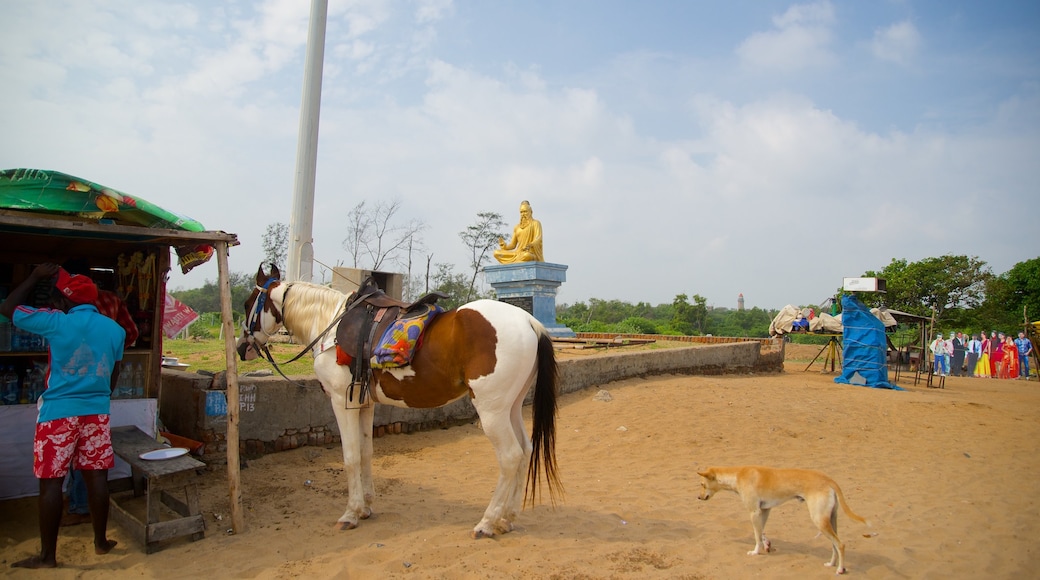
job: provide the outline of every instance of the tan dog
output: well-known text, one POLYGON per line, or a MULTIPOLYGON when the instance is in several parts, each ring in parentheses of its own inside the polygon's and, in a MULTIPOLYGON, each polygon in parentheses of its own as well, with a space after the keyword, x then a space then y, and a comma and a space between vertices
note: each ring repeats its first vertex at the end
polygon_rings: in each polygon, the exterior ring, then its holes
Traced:
POLYGON ((844 574, 844 545, 837 536, 837 508, 839 504, 847 516, 861 523, 869 524, 866 520, 851 511, 839 486, 830 478, 821 472, 803 469, 779 469, 757 466, 740 466, 736 467, 710 467, 697 473, 702 477, 702 491, 698 499, 709 500, 717 491, 726 490, 738 493, 745 507, 750 513, 756 543, 755 548, 749 555, 766 554, 771 544, 762 532, 772 508, 793 499, 806 502, 812 522, 832 543, 832 557, 827 566, 837 566, 836 574, 844 574))

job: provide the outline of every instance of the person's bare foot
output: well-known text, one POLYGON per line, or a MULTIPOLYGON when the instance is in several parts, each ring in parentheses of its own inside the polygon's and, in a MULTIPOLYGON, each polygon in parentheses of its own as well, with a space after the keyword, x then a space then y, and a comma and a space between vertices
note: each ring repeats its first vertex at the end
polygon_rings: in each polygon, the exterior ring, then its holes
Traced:
POLYGON ((88 514, 66 513, 62 515, 61 527, 73 526, 91 522, 91 516, 88 514))
POLYGON ((118 542, 114 540, 106 539, 103 545, 95 544, 95 554, 99 555, 103 555, 108 553, 116 546, 118 542))
POLYGON ((57 565, 56 561, 44 561, 41 557, 37 555, 11 564, 11 567, 17 568, 41 569, 46 568, 56 568, 57 565))

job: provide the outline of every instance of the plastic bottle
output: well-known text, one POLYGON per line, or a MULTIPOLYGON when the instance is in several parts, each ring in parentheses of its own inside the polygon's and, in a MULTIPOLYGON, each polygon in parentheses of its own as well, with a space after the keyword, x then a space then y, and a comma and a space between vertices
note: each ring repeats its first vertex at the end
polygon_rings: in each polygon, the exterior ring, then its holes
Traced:
POLYGON ((133 398, 144 398, 144 388, 145 384, 143 368, 142 364, 139 362, 134 366, 132 383, 133 387, 133 398))
POLYGON ((31 385, 30 389, 31 395, 31 403, 36 403, 44 392, 46 388, 44 371, 42 369, 34 365, 31 371, 31 385))
POLYGON ((13 367, 6 367, 2 376, 3 383, 2 396, 4 405, 13 405, 18 404, 19 392, 19 381, 18 376, 13 367))
POLYGON ((32 395, 32 367, 28 367, 25 372, 24 377, 21 382, 19 400, 20 404, 28 404, 33 402, 32 395))
POLYGON ((116 387, 111 398, 120 399, 126 398, 126 390, 131 372, 129 365, 124 365, 121 369, 119 376, 116 383, 116 387))
POLYGON ((4 317, 0 317, 0 352, 10 352, 12 349, 12 332, 13 328, 10 319, 4 317))

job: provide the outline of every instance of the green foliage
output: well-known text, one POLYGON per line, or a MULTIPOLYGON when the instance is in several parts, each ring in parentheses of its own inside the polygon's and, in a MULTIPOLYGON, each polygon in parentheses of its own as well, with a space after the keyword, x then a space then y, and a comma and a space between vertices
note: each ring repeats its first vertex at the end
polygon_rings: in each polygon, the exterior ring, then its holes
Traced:
POLYGON ((214 336, 210 329, 204 325, 200 324, 199 325, 197 320, 196 322, 189 326, 188 331, 190 338, 195 339, 209 339, 214 337, 214 336))
MULTIPOLYGON (((954 329, 970 332, 993 329, 1017 332, 1023 322, 1023 308, 1031 321, 1040 320, 1040 257, 1021 262, 1000 276, 993 276, 985 262, 964 256, 943 256, 912 263, 895 259, 881 271, 869 271, 863 275, 886 278, 887 294, 860 294, 867 306, 883 306, 928 317, 936 304, 937 329, 943 331, 954 329)), ((741 311, 724 308, 707 308, 705 299, 699 295, 678 294, 672 303, 654 306, 644 302, 634 304, 618 300, 591 299, 587 302, 557 305, 557 320, 574 331, 628 334, 713 334, 719 336, 768 337, 768 326, 778 311, 755 308, 741 311)), ((217 337, 220 332, 220 302, 217 284, 208 280, 202 288, 169 292, 203 315, 188 332, 195 338, 217 337)), ((472 292, 472 280, 467 274, 457 273, 451 264, 437 264, 430 283, 431 289, 446 293, 450 298, 439 303, 446 308, 453 308, 477 298, 495 298, 493 289, 483 293, 472 292)), ((254 282, 252 274, 231 273, 230 277, 236 329, 244 314, 241 306, 253 289, 254 282)), ((828 338, 814 335, 790 335, 792 341, 824 344, 828 338)))
POLYGON ((608 301, 597 299, 590 299, 591 306, 581 301, 571 305, 557 305, 557 321, 577 332, 606 332, 675 335, 690 335, 700 331, 693 324, 699 324, 701 333, 723 336, 767 337, 769 324, 776 313, 756 308, 746 311, 740 311, 716 308, 709 310, 703 297, 694 294, 695 305, 690 305, 685 295, 678 295, 674 303, 655 306, 642 302, 635 305, 617 300, 608 301), (685 326, 676 327, 676 311, 693 314, 685 326), (703 320, 697 318, 703 313, 703 320), (698 309, 703 306, 703 312, 698 309))
POLYGON ((285 268, 288 249, 288 240, 289 226, 283 223, 273 223, 268 225, 262 240, 262 247, 265 257, 265 262, 269 264, 274 263, 281 269, 285 268))
MULTIPOLYGON (((207 280, 202 287, 194 289, 169 291, 170 295, 187 305, 198 313, 221 312, 220 291, 218 284, 211 280, 207 280)), ((231 306, 234 311, 239 312, 244 308, 245 301, 252 292, 255 285, 254 275, 231 272, 229 278, 231 293, 231 306)))
POLYGON ((1009 271, 988 281, 986 289, 986 298, 977 313, 977 324, 970 327, 974 330, 1005 329, 1009 331, 1020 329, 1026 318, 1032 321, 1040 320, 1040 258, 1035 258, 1014 265, 1009 271))
POLYGON ((769 336, 768 329, 771 322, 778 312, 774 311, 768 311, 756 307, 745 310, 716 309, 710 313, 711 326, 714 334, 719 336, 752 337, 764 338, 769 336))
POLYGON ((885 278, 887 285, 887 294, 866 294, 860 298, 869 306, 885 305, 893 309, 923 316, 931 316, 933 310, 937 321, 942 320, 949 309, 975 309, 981 305, 985 296, 986 284, 993 275, 984 262, 975 257, 946 255, 938 258, 927 258, 918 262, 894 259, 880 272, 868 271, 863 276, 885 278))
POLYGON ((696 294, 692 297, 694 304, 689 304, 686 294, 678 294, 672 302, 673 309, 670 327, 684 335, 705 334, 708 329, 706 299, 696 294))
POLYGON ((637 334, 660 334, 658 327, 654 322, 645 318, 637 317, 630 317, 618 323, 616 331, 637 334), (629 328, 633 330, 622 331, 621 328, 629 328))
POLYGON ((477 220, 463 231, 458 234, 470 252, 470 266, 473 272, 468 285, 468 291, 464 298, 466 302, 477 298, 475 288, 477 275, 485 264, 489 262, 493 253, 492 248, 498 244, 498 239, 502 237, 501 228, 506 227, 501 214, 493 212, 480 212, 477 216, 477 220))
POLYGON ((453 265, 440 263, 435 266, 436 270, 431 279, 432 290, 446 294, 449 298, 439 300, 437 304, 446 309, 455 308, 471 301, 482 298, 494 298, 494 291, 490 290, 485 293, 471 291, 471 280, 464 274, 456 272, 453 265))

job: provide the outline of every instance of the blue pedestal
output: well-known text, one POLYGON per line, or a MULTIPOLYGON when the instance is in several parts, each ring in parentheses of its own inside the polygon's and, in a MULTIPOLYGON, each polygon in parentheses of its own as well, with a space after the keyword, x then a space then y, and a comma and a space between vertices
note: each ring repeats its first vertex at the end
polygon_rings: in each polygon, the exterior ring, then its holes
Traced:
POLYGON ((566 279, 567 266, 544 262, 520 262, 522 263, 490 265, 484 268, 486 279, 496 292, 498 300, 512 304, 521 308, 532 314, 555 337, 574 337, 575 333, 571 329, 556 322, 555 303, 557 289, 566 279))

